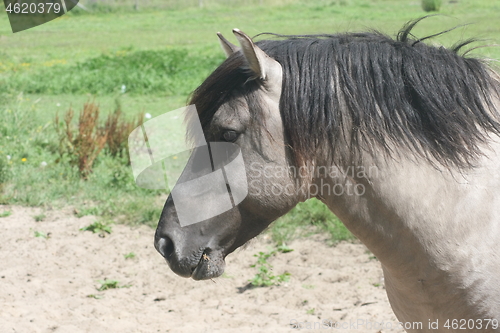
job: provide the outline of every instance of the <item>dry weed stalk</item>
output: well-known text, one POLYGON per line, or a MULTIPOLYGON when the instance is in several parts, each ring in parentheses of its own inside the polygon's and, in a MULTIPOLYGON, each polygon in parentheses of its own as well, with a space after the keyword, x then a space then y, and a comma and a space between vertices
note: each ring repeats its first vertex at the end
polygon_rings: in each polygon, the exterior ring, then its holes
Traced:
POLYGON ((99 107, 93 103, 85 103, 82 111, 79 116, 78 129, 75 133, 71 124, 74 114, 72 107, 68 110, 64 117, 65 128, 62 134, 59 128, 59 119, 57 114, 55 120, 57 129, 60 137, 60 151, 61 155, 68 153, 72 165, 77 165, 81 176, 86 179, 92 171, 93 164, 96 158, 105 145, 108 137, 108 129, 98 127, 99 107))
POLYGON ((95 159, 106 145, 110 155, 113 157, 122 157, 126 148, 129 134, 137 127, 143 123, 144 113, 139 114, 137 121, 127 121, 123 119, 123 114, 119 105, 114 112, 109 115, 103 127, 99 127, 98 121, 99 115, 99 106, 92 102, 84 103, 84 108, 80 114, 76 132, 71 123, 75 114, 71 107, 64 116, 64 121, 63 128, 60 127, 58 114, 56 114, 55 121, 56 129, 60 138, 60 142, 59 151, 61 156, 68 155, 71 164, 77 166, 82 178, 87 179, 92 170, 95 159))
POLYGON ((127 121, 123 119, 123 114, 119 105, 114 112, 109 115, 107 119, 105 124, 105 128, 108 134, 107 139, 107 147, 110 155, 114 157, 121 156, 122 158, 124 150, 126 152, 126 148, 128 137, 132 131, 143 123, 144 113, 140 114, 136 122, 132 121, 127 121))

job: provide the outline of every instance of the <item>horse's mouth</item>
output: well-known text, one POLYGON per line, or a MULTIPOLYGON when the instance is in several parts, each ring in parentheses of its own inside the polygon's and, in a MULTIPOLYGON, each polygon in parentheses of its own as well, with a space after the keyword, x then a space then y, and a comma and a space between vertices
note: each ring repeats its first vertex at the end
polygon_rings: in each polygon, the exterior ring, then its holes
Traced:
POLYGON ((197 265, 193 271, 191 277, 195 280, 204 280, 213 278, 218 277, 223 274, 225 268, 225 264, 224 257, 221 251, 215 251, 208 249, 203 252, 203 253, 197 265))

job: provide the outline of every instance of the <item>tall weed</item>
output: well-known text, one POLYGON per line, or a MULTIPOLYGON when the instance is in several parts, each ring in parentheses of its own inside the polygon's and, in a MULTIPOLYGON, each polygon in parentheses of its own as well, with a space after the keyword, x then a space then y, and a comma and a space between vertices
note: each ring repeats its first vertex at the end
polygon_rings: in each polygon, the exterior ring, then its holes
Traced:
MULTIPOLYGON (((60 122, 57 114, 55 120, 56 130, 59 136, 60 143, 59 148, 59 153, 62 159, 67 158, 72 165, 77 166, 82 178, 87 179, 92 170, 93 165, 100 152, 106 147, 109 154, 112 158, 122 158, 126 156, 127 164, 129 159, 126 147, 128 137, 132 130, 143 123, 144 116, 141 112, 136 121, 127 121, 124 117, 118 102, 115 112, 109 114, 103 127, 99 125, 99 108, 96 104, 88 102, 84 104, 83 110, 80 114, 78 123, 75 129, 72 123, 74 113, 72 107, 67 111, 64 117, 64 122, 60 122)), ((120 176, 118 179, 124 178, 120 176)))
POLYGON ((122 157, 127 154, 127 161, 128 157, 127 143, 128 137, 132 131, 143 123, 144 113, 139 114, 137 121, 129 121, 125 120, 119 104, 113 113, 109 114, 105 124, 105 129, 108 135, 107 134, 106 146, 110 155, 113 157, 122 157))
POLYGON ((99 108, 96 104, 88 102, 84 104, 83 110, 81 111, 76 129, 74 129, 72 122, 74 112, 72 108, 67 111, 64 117, 64 123, 61 128, 58 115, 56 115, 55 123, 60 139, 60 151, 61 157, 68 157, 71 164, 77 166, 81 176, 86 179, 91 172, 93 164, 99 153, 105 146, 108 134, 107 130, 98 126, 99 108))

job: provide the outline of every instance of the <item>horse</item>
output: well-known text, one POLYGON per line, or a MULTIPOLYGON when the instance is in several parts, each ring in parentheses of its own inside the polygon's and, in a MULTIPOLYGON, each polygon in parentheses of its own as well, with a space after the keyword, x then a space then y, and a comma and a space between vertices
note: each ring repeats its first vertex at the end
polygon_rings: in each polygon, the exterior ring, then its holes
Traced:
MULTIPOLYGON (((189 103, 195 105, 207 142, 227 142, 238 146, 244 159, 245 171, 242 176, 248 185, 248 195, 237 205, 219 215, 181 227, 172 195, 166 200, 155 234, 155 246, 176 274, 197 280, 210 279, 222 275, 225 267, 225 257, 267 228, 272 222, 289 211, 298 203, 313 198, 321 200, 342 222, 379 260, 382 266, 388 299, 398 320, 403 323, 421 323, 407 332, 474 332, 499 332, 500 306, 500 121, 500 77, 486 61, 470 56, 462 51, 472 40, 462 41, 449 48, 429 44, 411 34, 413 28, 421 19, 407 22, 394 38, 376 31, 313 35, 277 35, 255 42, 239 29, 232 30, 240 46, 232 44, 219 33, 219 40, 228 58, 193 92, 189 103)), ((183 172, 188 175, 193 171, 189 164, 183 172)))

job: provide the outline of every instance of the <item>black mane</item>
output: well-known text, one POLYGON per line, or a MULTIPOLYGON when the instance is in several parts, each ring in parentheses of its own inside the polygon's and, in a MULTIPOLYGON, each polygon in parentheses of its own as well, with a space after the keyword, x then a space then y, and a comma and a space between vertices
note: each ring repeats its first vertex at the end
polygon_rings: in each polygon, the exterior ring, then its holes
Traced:
MULTIPOLYGON (((435 160, 446 166, 471 167, 481 153, 479 145, 487 141, 489 133, 500 134, 500 122, 493 102, 500 97, 500 88, 490 68, 480 60, 459 55, 458 51, 472 41, 465 41, 450 49, 428 45, 417 39, 410 39, 412 28, 420 19, 407 24, 394 39, 377 32, 298 36, 288 36, 283 40, 265 40, 257 42, 258 46, 283 66, 283 80, 280 110, 287 139, 297 164, 301 165, 311 160, 328 146, 334 162, 340 165, 350 162, 363 151, 374 152, 378 146, 390 155, 395 153, 390 147, 405 147, 430 161, 435 160)), ((238 52, 229 57, 193 94, 191 104, 196 104, 204 129, 221 105, 237 96, 245 96, 251 109, 259 109, 255 93, 260 83, 256 81, 249 81, 250 75, 245 69, 243 56, 238 52)))

